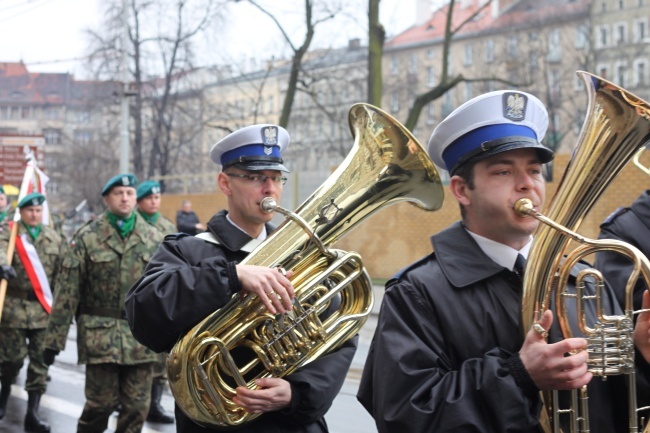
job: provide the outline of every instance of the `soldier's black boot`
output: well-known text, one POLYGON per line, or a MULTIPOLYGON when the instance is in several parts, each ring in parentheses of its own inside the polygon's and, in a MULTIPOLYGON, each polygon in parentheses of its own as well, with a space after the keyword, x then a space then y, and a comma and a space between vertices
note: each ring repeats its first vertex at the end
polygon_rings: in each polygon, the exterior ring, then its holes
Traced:
POLYGON ((6 408, 11 391, 11 382, 13 381, 5 378, 0 378, 0 385, 1 386, 0 393, 0 419, 4 418, 6 412, 6 408))
POLYGON ((164 383, 160 382, 155 382, 152 384, 151 395, 151 402, 147 418, 147 421, 151 422, 168 424, 172 424, 175 420, 174 416, 167 414, 163 408, 160 403, 162 395, 164 383))
POLYGON ((25 417, 24 428, 26 432, 35 433, 50 433, 50 425, 41 420, 38 411, 40 404, 41 394, 37 392, 31 391, 28 394, 28 400, 27 413, 25 417))

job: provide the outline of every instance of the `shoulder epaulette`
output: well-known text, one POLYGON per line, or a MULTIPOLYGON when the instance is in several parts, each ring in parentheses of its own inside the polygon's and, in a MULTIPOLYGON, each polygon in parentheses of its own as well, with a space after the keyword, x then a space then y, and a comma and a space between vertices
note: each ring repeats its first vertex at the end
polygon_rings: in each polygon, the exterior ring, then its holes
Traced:
POLYGON ((620 207, 613 212, 601 223, 601 227, 611 224, 617 217, 625 213, 631 209, 628 207, 620 207))
POLYGON ((189 236, 191 236, 186 233, 178 232, 180 233, 169 234, 164 237, 165 240, 171 240, 180 239, 180 238, 189 236))

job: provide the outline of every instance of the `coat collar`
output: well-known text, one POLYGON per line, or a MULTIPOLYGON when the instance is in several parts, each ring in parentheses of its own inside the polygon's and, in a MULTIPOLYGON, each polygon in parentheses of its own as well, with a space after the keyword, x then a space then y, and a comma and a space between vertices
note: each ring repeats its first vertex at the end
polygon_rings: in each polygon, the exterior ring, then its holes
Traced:
MULTIPOLYGON (((226 218, 227 212, 226 210, 221 210, 211 218, 207 225, 207 230, 227 249, 231 251, 238 251, 253 238, 251 237, 241 230, 233 226, 226 218)), ((265 224, 267 233, 271 233, 275 227, 270 224, 265 224)))
POLYGON ((467 232, 460 222, 456 222, 445 230, 431 237, 432 246, 443 273, 454 287, 466 287, 504 271, 505 268, 499 265, 489 258, 481 249, 476 242, 467 232))

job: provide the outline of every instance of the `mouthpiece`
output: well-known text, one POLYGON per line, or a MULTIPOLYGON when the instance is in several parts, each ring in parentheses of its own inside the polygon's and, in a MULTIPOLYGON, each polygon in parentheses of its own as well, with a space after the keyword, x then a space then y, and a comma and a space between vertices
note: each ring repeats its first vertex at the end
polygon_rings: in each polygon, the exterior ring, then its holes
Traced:
POLYGON ((527 198, 522 198, 517 201, 513 207, 513 209, 518 216, 523 217, 527 217, 534 208, 531 200, 527 198))
POLYGON ((261 210, 266 213, 271 213, 275 211, 278 205, 275 199, 271 197, 266 197, 261 201, 260 206, 261 210))

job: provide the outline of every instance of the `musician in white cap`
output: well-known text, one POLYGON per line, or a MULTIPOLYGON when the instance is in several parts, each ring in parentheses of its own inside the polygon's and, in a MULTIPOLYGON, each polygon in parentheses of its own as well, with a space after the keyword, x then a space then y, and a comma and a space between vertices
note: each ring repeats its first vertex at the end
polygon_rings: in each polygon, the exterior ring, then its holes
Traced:
MULTIPOLYGON (((197 323, 224 305, 238 292, 256 294, 271 313, 283 314, 291 309, 294 292, 291 282, 292 270, 286 270, 286 276, 272 268, 239 264, 274 228, 270 222, 274 214, 261 211, 260 204, 265 197, 273 197, 279 204, 288 171, 282 156, 289 143, 289 133, 283 128, 269 123, 246 127, 231 133, 215 144, 210 153, 211 160, 222 167, 217 180, 221 192, 227 196, 228 210, 221 210, 208 221, 206 232, 193 237, 183 234, 168 235, 152 259, 144 274, 128 293, 126 299, 127 316, 133 333, 139 341, 156 351, 170 351, 177 341, 197 323)), ((333 352, 314 360, 284 378, 270 377, 256 380, 256 390, 239 387, 233 401, 247 411, 261 415, 235 429, 239 432, 328 432, 324 416, 342 386, 356 349, 356 336, 333 352)), ((177 406, 176 411, 177 432, 188 433, 213 431, 196 423, 177 406)))
MULTIPOLYGON (((621 431, 622 418, 627 419, 623 398, 615 398, 624 379, 593 380, 587 366, 588 355, 584 338, 555 339, 552 311, 545 311, 539 323, 524 335, 520 328, 523 268, 538 222, 533 217, 518 217, 512 208, 519 198, 530 198, 537 209, 541 209, 545 199, 545 181, 542 174, 543 164, 553 159, 553 152, 542 144, 548 123, 546 108, 535 96, 520 91, 496 91, 479 96, 460 106, 437 126, 428 142, 428 152, 436 164, 450 173, 450 191, 460 206, 462 219, 431 238, 433 252, 402 270, 388 281, 375 333, 360 384, 358 399, 375 419, 379 432, 538 432, 541 404, 539 390, 572 390, 589 384, 591 408, 591 432, 621 431)), ((646 313, 645 320, 645 339, 639 338, 641 352, 649 356, 646 313)))

